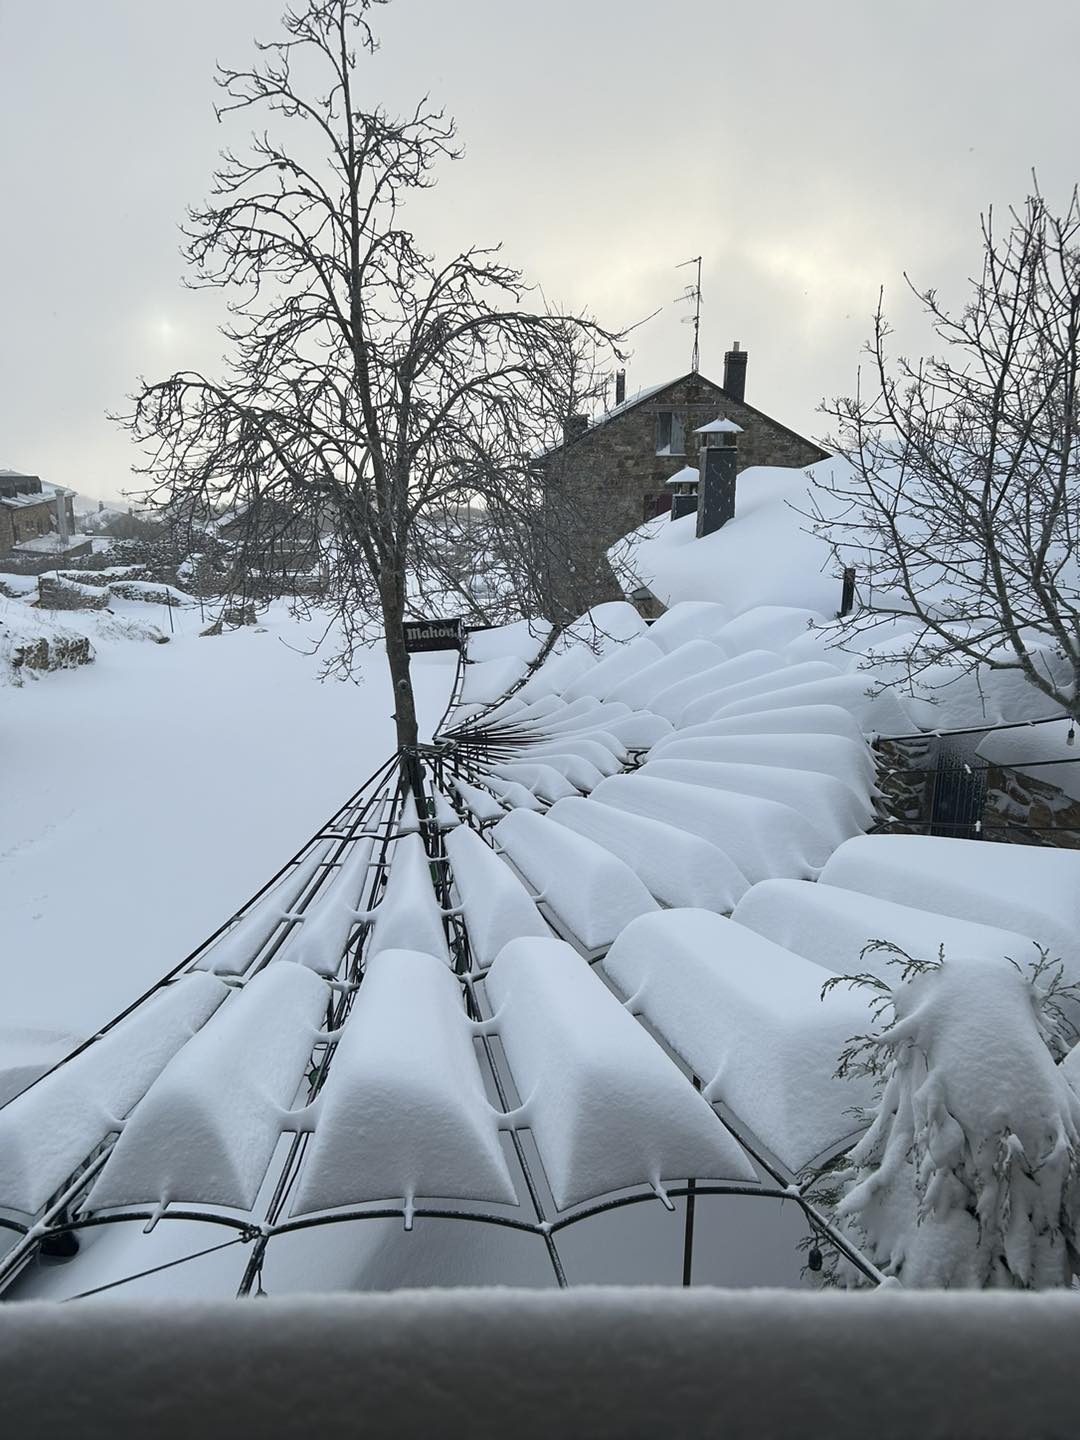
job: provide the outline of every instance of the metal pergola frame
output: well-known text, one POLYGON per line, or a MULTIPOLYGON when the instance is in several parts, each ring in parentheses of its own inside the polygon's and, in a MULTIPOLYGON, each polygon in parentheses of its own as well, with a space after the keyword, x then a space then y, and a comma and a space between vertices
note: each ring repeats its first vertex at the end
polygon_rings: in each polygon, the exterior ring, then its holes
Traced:
MULTIPOLYGON (((621 1209, 657 1200, 672 1211, 675 1199, 686 1198, 682 1284, 692 1285, 695 1210, 698 1198, 737 1195, 797 1203, 815 1237, 829 1242, 870 1284, 881 1284, 886 1278, 837 1228, 807 1194, 820 1175, 817 1166, 800 1181, 723 1105, 713 1104, 714 1112, 766 1177, 760 1182, 684 1179, 677 1184, 642 1185, 588 1200, 561 1213, 554 1204, 541 1157, 527 1126, 506 1130, 532 1218, 478 1202, 370 1202, 288 1218, 284 1212, 300 1171, 310 1136, 294 1132, 260 1217, 214 1206, 150 1205, 79 1214, 79 1199, 107 1161, 117 1138, 107 1136, 54 1196, 38 1219, 25 1222, 0 1213, 0 1226, 21 1236, 0 1261, 0 1299, 44 1243, 99 1227, 142 1221, 146 1234, 163 1221, 185 1221, 218 1226, 236 1233, 213 1251, 238 1242, 252 1245, 237 1294, 261 1293, 262 1268, 272 1239, 321 1227, 380 1219, 400 1219, 408 1232, 417 1219, 448 1219, 507 1228, 542 1238, 558 1287, 570 1285, 555 1237, 576 1224, 621 1209)), ((442 832, 423 799, 429 782, 444 792, 445 772, 470 775, 480 782, 492 757, 478 730, 448 732, 442 743, 392 755, 243 906, 165 976, 59 1064, 79 1054, 177 976, 196 967, 215 941, 265 896, 321 839, 339 841, 302 897, 299 913, 313 901, 352 844, 362 838, 376 838, 361 898, 371 910, 385 879, 406 796, 421 783, 417 807, 421 834, 431 862, 450 952, 470 1019, 491 1019, 485 997, 476 990, 485 973, 473 967, 466 924, 451 902, 452 875, 442 832)), ((328 1006, 327 1032, 341 1031, 363 980, 366 926, 358 921, 348 942, 328 1006)), ((516 1108, 520 1098, 497 1036, 484 1032, 476 1036, 483 1059, 482 1071, 505 1114, 516 1108)), ((337 1040, 315 1042, 306 1104, 316 1099, 332 1067, 337 1040)), ((291 918, 256 954, 237 982, 241 984, 272 961, 296 922, 291 918)), ((114 1280, 88 1294, 112 1288, 211 1252, 204 1250, 114 1280)), ((635 1016, 699 1090, 701 1083, 678 1054, 638 1016, 635 1016)), ((592 966, 603 959, 606 949, 586 953, 565 927, 554 926, 592 966)), ((553 647, 558 632, 553 631, 530 673, 553 647)), ((850 1145, 851 1136, 819 1160, 823 1163, 850 1145)), ((276 1151, 262 1183, 268 1185, 278 1155, 276 1151)), ((454 693, 460 693, 463 664, 459 663, 454 693)))

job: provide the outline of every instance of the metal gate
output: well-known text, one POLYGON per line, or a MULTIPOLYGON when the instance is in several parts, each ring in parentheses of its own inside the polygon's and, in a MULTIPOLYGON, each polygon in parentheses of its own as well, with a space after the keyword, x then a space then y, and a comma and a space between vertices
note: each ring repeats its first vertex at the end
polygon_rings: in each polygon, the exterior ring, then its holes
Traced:
POLYGON ((962 838, 980 838, 986 795, 986 767, 976 759, 972 739, 977 743, 981 736, 972 737, 942 738, 937 741, 937 759, 932 781, 929 834, 962 838))

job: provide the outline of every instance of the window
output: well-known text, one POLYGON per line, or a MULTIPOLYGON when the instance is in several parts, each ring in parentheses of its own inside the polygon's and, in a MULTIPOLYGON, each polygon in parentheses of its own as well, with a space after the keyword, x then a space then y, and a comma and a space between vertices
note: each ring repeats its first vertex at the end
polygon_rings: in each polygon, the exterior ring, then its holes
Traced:
POLYGON ((673 411, 658 411, 657 416, 656 455, 680 456, 685 454, 685 429, 682 417, 673 411))

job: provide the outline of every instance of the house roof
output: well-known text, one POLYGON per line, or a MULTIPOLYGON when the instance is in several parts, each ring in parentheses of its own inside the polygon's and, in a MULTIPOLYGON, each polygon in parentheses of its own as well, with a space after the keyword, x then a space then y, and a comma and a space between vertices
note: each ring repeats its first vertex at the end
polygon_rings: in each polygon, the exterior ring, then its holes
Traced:
POLYGON ((16 543, 13 547, 14 551, 51 554, 49 553, 65 554, 72 550, 81 548, 90 542, 91 537, 78 533, 71 535, 64 539, 56 532, 51 532, 16 543))
MULTIPOLYGON (((745 400, 731 395, 719 384, 698 371, 691 371, 656 385, 639 390, 620 404, 606 411, 587 428, 548 450, 542 459, 573 447, 594 434, 602 427, 614 420, 621 419, 625 414, 670 389, 687 381, 695 380, 705 385, 719 397, 739 406, 795 438, 807 444, 816 446, 816 442, 809 440, 773 417, 751 405, 745 400)), ((821 450, 822 458, 829 453, 821 450)))
MULTIPOLYGON (((58 496, 73 496, 76 492, 61 487, 49 485, 43 482, 41 492, 21 493, 11 496, 0 496, 0 505, 6 508, 15 509, 37 506, 51 506, 58 496)), ((14 472, 0 472, 0 478, 12 478, 14 472)), ((21 476, 18 478, 35 479, 39 477, 21 476)))

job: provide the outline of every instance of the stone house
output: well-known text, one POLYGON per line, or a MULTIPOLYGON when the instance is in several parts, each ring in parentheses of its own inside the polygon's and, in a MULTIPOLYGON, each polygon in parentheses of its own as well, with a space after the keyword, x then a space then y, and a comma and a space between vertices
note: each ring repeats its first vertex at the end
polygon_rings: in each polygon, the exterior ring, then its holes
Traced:
POLYGON ((87 537, 77 534, 73 507, 74 491, 44 484, 39 477, 5 469, 0 471, 0 557, 8 556, 17 560, 29 560, 38 555, 54 564, 89 552, 92 544, 87 537))
POLYGON ((722 416, 740 426, 737 471, 754 466, 804 467, 828 457, 826 451, 751 405, 745 399, 747 354, 736 342, 725 358, 722 386, 696 371, 625 398, 625 373, 617 377, 615 406, 591 424, 586 416, 571 417, 563 444, 544 456, 543 466, 549 481, 568 483, 585 499, 591 525, 599 528, 594 540, 605 548, 653 516, 670 511, 671 495, 665 484, 677 470, 698 465, 697 428, 722 416))

